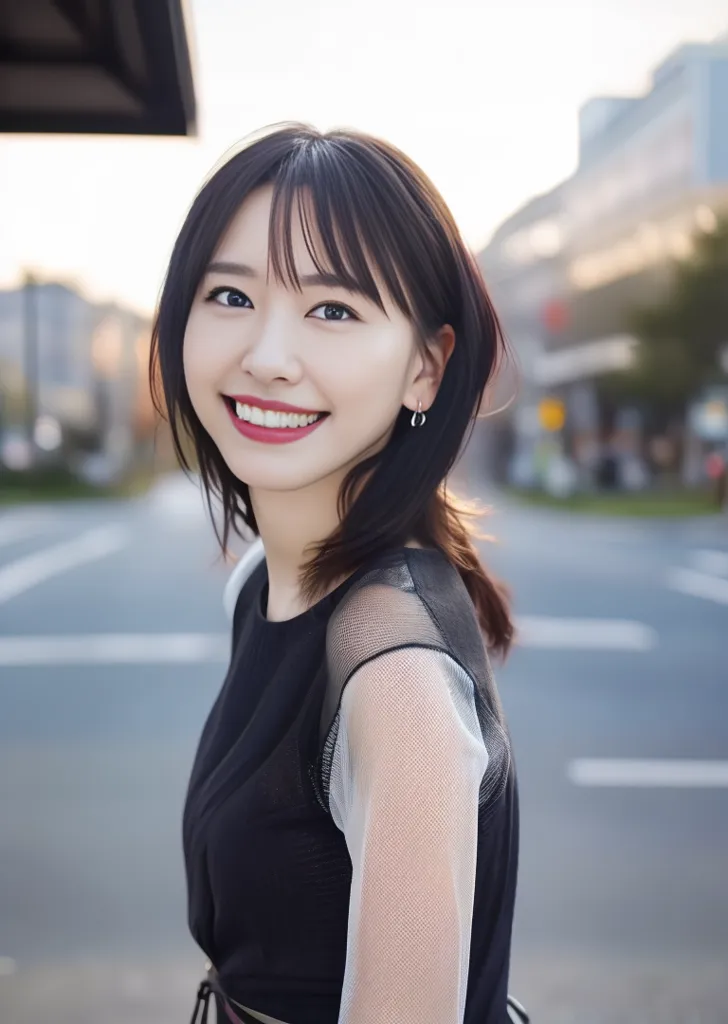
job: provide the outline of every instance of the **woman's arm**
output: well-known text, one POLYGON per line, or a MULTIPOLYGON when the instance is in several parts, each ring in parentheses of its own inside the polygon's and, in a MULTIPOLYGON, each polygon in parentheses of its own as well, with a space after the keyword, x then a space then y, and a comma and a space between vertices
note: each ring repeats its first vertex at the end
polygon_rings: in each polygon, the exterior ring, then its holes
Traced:
POLYGON ((339 1024, 459 1024, 463 1018, 467 982, 476 862, 479 789, 488 761, 473 701, 473 682, 464 670, 441 651, 412 647, 382 654, 358 668, 343 692, 330 785, 330 806, 335 823, 344 831, 353 866, 346 966, 339 1024))

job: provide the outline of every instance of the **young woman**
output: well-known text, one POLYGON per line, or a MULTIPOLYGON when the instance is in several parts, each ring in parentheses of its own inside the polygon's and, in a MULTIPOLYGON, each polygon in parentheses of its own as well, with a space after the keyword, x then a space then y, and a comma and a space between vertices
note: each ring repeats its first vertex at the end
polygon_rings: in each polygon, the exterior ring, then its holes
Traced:
POLYGON ((496 1024, 525 1019, 507 992, 518 847, 517 790, 508 734, 486 653, 506 654, 513 635, 508 606, 500 587, 487 575, 444 486, 502 352, 501 334, 477 267, 440 196, 418 167, 392 146, 363 134, 287 125, 262 133, 215 172, 194 201, 173 251, 155 325, 152 366, 184 465, 191 450, 207 493, 223 504, 222 546, 243 523, 258 536, 234 609, 231 665, 203 732, 189 784, 183 826, 192 935, 210 959, 192 1019, 206 1019, 212 992, 221 1020, 301 1024, 496 1024))

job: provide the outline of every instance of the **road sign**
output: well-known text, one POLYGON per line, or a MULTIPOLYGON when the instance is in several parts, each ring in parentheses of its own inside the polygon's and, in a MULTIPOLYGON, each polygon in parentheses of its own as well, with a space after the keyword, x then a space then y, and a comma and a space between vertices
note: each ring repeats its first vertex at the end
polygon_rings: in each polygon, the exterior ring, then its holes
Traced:
POLYGON ((543 429, 549 432, 558 432, 563 428, 565 421, 565 408, 564 404, 561 400, 553 398, 545 398, 540 401, 538 409, 539 421, 543 429))

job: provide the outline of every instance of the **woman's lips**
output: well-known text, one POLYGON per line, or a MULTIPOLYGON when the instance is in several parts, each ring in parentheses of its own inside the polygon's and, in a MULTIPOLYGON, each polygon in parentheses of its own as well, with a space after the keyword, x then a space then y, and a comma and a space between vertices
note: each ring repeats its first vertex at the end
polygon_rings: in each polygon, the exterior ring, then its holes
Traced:
POLYGON ((312 409, 307 409, 276 400, 267 400, 248 395, 226 395, 227 400, 233 404, 246 405, 259 409, 264 412, 267 411, 305 415, 318 415, 320 411, 312 409))
POLYGON ((270 427, 252 423, 237 416, 234 403, 226 400, 225 404, 234 426, 242 435, 252 440, 263 443, 276 444, 291 443, 307 436, 323 423, 329 414, 321 414, 319 419, 302 427, 270 427))

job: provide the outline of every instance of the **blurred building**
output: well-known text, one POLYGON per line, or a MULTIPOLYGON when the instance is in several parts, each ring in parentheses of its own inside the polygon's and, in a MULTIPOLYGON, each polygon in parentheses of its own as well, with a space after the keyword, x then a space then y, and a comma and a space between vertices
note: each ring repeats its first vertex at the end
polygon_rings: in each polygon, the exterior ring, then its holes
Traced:
MULTIPOLYGON (((102 0, 67 0, 63 3, 52 0, 0 4, 0 132, 111 134, 190 136, 197 130, 191 37, 182 0, 102 0)), ((0 464, 22 470, 40 462, 62 462, 100 481, 122 473, 153 435, 155 419, 146 378, 150 323, 124 306, 92 304, 74 289, 55 283, 36 283, 29 279, 23 288, 0 293, 0 464)))
MULTIPOLYGON (((573 459, 584 477, 592 480, 609 445, 639 449, 642 425, 637 409, 611 408, 598 383, 603 374, 631 365, 637 343, 628 331, 633 308, 657 300, 666 288, 673 259, 690 255, 696 232, 714 230, 718 215, 728 209, 728 36, 711 43, 683 45, 655 70, 649 92, 639 97, 595 97, 579 112, 579 160, 575 173, 550 193, 531 201, 501 225, 479 258, 509 338, 519 354, 523 377, 519 400, 512 409, 508 428, 513 435, 511 469, 523 482, 539 472, 539 460, 564 450, 573 459)), ((494 461, 491 468, 501 476, 504 468, 494 461)))
POLYGON ((19 441, 33 431, 37 457, 49 463, 70 463, 83 473, 85 467, 98 466, 97 472, 113 477, 126 469, 154 430, 146 372, 151 324, 148 319, 119 305, 91 303, 74 289, 59 283, 37 283, 29 279, 22 288, 0 292, 0 461, 21 469, 24 458, 19 441))
POLYGON ((495 416, 484 433, 485 457, 494 474, 501 480, 507 475, 509 465, 530 465, 541 431, 538 414, 541 385, 534 369, 544 354, 551 325, 559 325, 563 316, 562 302, 566 289, 564 187, 559 187, 529 201, 496 231, 489 245, 480 256, 480 264, 503 325, 508 340, 517 357, 520 379, 516 382, 509 373, 493 404, 496 409, 511 401, 508 413, 495 416), (518 399, 512 402, 515 386, 518 399))

